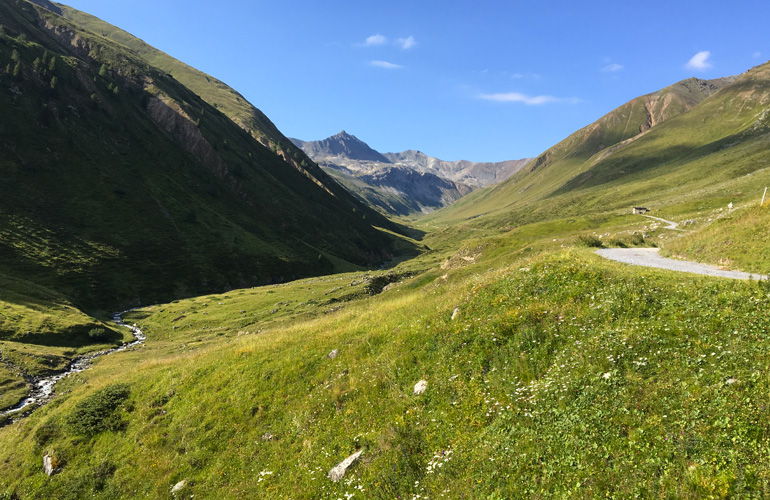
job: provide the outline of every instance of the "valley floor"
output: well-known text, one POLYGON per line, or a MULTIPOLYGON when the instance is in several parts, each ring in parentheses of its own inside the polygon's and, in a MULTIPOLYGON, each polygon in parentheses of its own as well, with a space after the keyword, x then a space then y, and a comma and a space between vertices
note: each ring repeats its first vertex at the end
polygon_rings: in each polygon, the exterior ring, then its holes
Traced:
POLYGON ((145 345, 95 361, 93 368, 62 380, 53 401, 19 422, 0 430, 0 498, 155 498, 173 496, 203 498, 646 498, 655 497, 700 498, 757 497, 770 494, 770 381, 770 329, 764 313, 770 306, 770 290, 764 281, 735 281, 625 265, 601 258, 582 243, 646 244, 635 232, 665 244, 667 232, 639 227, 639 218, 614 217, 611 227, 587 218, 583 238, 574 226, 561 234, 559 221, 519 228, 506 234, 463 234, 462 226, 435 233, 425 242, 434 250, 391 271, 343 274, 178 301, 133 311, 126 316, 148 335, 145 345), (360 451, 360 457, 337 483, 326 474, 344 459, 360 451), (56 465, 57 473, 48 477, 41 466, 44 454, 56 465), (413 391, 419 380, 427 387, 420 395, 413 391))

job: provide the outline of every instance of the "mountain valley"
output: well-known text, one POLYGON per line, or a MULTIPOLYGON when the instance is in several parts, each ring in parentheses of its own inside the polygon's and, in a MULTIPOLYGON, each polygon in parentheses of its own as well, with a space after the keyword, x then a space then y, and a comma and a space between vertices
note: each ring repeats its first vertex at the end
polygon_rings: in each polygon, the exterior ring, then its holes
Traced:
MULTIPOLYGON (((498 163, 446 162, 413 150, 381 154, 345 131, 319 142, 289 139, 239 92, 94 16, 48 0, 0 2, 0 322, 0 500, 91 498, 373 498, 764 498, 770 490, 770 323, 770 286, 766 280, 737 280, 622 264, 599 256, 597 248, 630 248, 762 275, 770 275, 770 61, 724 79, 689 78, 630 100, 532 158, 498 163), (73 361, 123 346, 56 382, 50 399, 17 409, 35 386, 69 369, 73 361), (136 344, 131 329, 113 321, 115 312, 144 337, 136 344)), ((387 46, 384 35, 366 40, 404 55, 414 41, 387 46)))

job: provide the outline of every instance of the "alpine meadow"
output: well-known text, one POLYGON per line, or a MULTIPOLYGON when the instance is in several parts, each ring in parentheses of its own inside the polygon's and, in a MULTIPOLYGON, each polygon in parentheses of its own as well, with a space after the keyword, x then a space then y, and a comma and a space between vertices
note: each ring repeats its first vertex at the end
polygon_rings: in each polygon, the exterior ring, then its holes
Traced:
MULTIPOLYGON (((619 106, 544 151, 499 162, 444 161, 412 149, 382 154, 345 132, 316 143, 291 139, 235 89, 93 15, 47 0, 0 0, 0 500, 173 498, 348 499, 770 498, 770 139, 770 63, 757 64, 734 76, 682 79, 619 106), (595 252, 609 248, 711 265, 713 270, 753 273, 748 280, 619 263, 595 252)), ((416 40, 378 34, 350 50, 393 50, 406 59, 416 40)), ((300 71, 290 60, 285 67, 264 67, 278 79, 300 71)), ((377 69, 406 73, 406 66, 382 61, 377 69)))

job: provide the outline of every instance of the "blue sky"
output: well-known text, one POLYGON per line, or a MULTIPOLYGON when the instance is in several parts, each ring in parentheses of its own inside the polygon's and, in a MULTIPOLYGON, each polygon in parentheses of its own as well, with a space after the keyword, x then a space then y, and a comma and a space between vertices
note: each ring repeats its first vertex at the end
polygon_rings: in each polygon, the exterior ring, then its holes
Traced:
POLYGON ((306 140, 323 139, 344 129, 383 153, 415 149, 445 160, 499 161, 534 156, 627 101, 692 76, 708 79, 737 74, 770 59, 770 39, 767 35, 770 2, 750 0, 729 3, 712 1, 557 1, 407 0, 371 1, 264 0, 66 0, 67 5, 86 11, 126 30, 171 55, 226 82, 268 115, 285 135, 306 140))

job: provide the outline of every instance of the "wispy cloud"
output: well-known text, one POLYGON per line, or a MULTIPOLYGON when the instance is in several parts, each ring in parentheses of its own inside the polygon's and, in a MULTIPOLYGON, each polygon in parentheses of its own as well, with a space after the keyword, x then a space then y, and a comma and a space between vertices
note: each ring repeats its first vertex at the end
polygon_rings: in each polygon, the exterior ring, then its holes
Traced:
POLYGON ((601 72, 612 73, 617 72, 622 70, 625 66, 615 63, 611 63, 601 68, 601 72))
POLYGON ((380 34, 376 34, 371 36, 367 37, 362 45, 365 46, 380 46, 386 44, 388 41, 387 37, 380 34))
POLYGON ((685 66, 688 69, 700 71, 705 71, 711 68, 713 65, 709 60, 711 55, 710 51, 701 51, 694 55, 688 62, 685 66))
POLYGON ((378 60, 369 61, 369 65, 380 68, 392 70, 397 69, 402 69, 404 66, 400 65, 386 61, 378 60))
POLYGON ((762 53, 758 51, 757 51, 753 53, 753 58, 757 59, 761 57, 762 55, 762 53))
POLYGON ((562 101, 566 100, 549 95, 531 96, 516 92, 511 92, 509 93, 483 94, 478 95, 479 99, 497 102, 518 102, 523 103, 526 105, 540 105, 562 101))
POLYGON ((396 41, 397 45, 403 50, 408 50, 412 48, 418 44, 413 36, 410 36, 406 38, 398 38, 396 41))
POLYGON ((413 36, 402 38, 391 39, 384 35, 380 34, 376 34, 368 37, 362 42, 354 44, 354 46, 361 47, 378 47, 387 45, 397 47, 402 50, 410 50, 419 44, 413 36))

